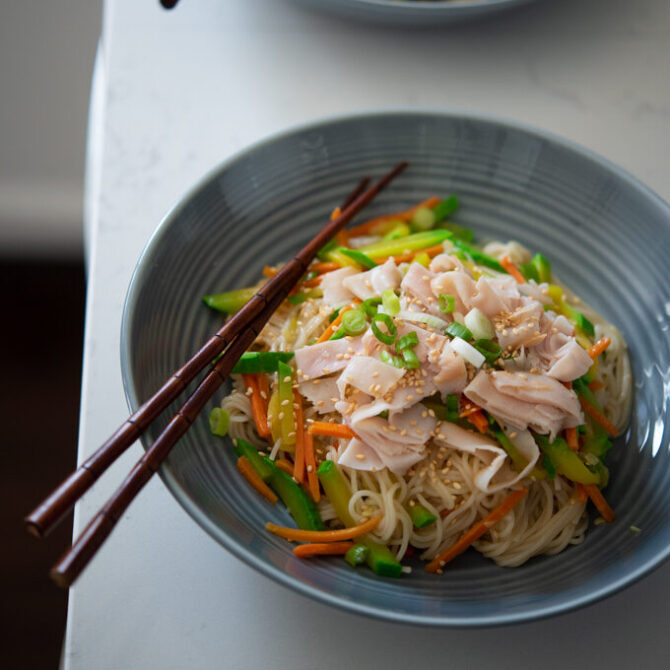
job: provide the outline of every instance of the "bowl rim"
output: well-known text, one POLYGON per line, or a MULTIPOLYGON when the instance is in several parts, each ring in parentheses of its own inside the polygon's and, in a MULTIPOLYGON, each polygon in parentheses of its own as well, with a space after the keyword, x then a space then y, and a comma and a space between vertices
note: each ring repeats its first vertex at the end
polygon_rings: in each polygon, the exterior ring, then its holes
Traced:
MULTIPOLYGON (((590 149, 537 126, 496 115, 451 108, 418 106, 414 107, 389 107, 329 115, 289 126, 266 136, 237 151, 207 171, 170 207, 150 236, 141 252, 131 276, 123 306, 120 336, 120 360, 124 394, 130 411, 134 412, 139 406, 130 364, 131 357, 130 328, 131 314, 138 298, 140 284, 147 267, 146 260, 169 228, 170 223, 180 215, 194 195, 230 166, 250 154, 281 139, 336 123, 362 121, 386 117, 417 117, 471 120, 500 126, 548 141, 598 165, 616 176, 664 211, 670 224, 670 204, 629 172, 590 149)), ((451 616, 398 613, 390 610, 346 600, 297 580, 284 571, 263 561, 250 550, 220 529, 198 507, 166 466, 160 466, 159 474, 164 484, 186 512, 214 539, 241 561, 282 585, 312 599, 350 613, 367 616, 392 623, 434 627, 467 628, 483 628, 535 621, 569 612, 594 603, 615 594, 660 567, 670 556, 670 543, 625 575, 593 591, 550 604, 534 603, 525 610, 473 616, 466 618, 451 616)), ((141 442, 143 449, 147 448, 142 437, 141 442)))

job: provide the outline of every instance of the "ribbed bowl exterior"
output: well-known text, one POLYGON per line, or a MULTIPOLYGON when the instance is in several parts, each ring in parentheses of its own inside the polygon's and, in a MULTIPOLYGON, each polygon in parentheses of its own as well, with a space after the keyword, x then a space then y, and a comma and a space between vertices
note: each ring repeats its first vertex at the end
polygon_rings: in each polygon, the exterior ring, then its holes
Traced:
MULTIPOLYGON (((239 476, 230 442, 209 434, 206 410, 171 452, 160 474, 176 498, 204 529, 245 562, 292 588, 333 605, 387 619, 425 625, 470 626, 499 624, 533 619, 565 611, 612 593, 659 564, 670 550, 670 475, 668 398, 670 394, 670 292, 666 273, 670 247, 670 207, 631 177, 593 154, 540 131, 493 119, 446 113, 389 112, 328 120, 274 137, 249 149, 210 173, 162 222, 144 251, 131 281, 122 325, 122 364, 125 389, 132 410, 145 399, 221 325, 221 318, 200 302, 203 295, 255 283, 264 265, 286 260, 311 237, 364 174, 379 177, 399 160, 410 160, 410 167, 365 210, 365 217, 405 208, 432 194, 458 194, 463 204, 455 220, 476 230, 479 238, 515 239, 550 258, 557 275, 621 329, 629 344, 635 379, 635 400, 631 426, 610 452, 611 482, 606 495, 617 513, 616 523, 590 528, 585 542, 556 556, 536 558, 517 570, 501 568, 470 551, 453 562, 441 577, 428 575, 416 563, 412 573, 398 580, 378 578, 366 569, 354 570, 339 559, 298 560, 288 543, 265 532, 264 522, 291 523, 281 505, 268 506, 239 476)), ((148 447, 167 422, 164 416, 147 434, 143 444, 148 447)), ((207 408, 222 400, 219 392, 207 408)))

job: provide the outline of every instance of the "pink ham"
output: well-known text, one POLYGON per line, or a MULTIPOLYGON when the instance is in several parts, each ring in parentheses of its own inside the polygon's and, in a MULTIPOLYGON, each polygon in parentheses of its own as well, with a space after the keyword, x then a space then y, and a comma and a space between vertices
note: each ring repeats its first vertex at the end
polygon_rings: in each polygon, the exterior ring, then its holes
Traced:
POLYGON ((454 311, 459 312, 463 315, 469 311, 473 305, 472 301, 477 293, 476 285, 474 281, 466 272, 454 270, 437 275, 431 282, 431 288, 434 295, 439 296, 439 294, 453 295, 455 299, 455 306, 454 311))
POLYGON ((302 396, 308 400, 315 408, 318 413, 323 414, 329 413, 335 410, 335 403, 339 397, 339 390, 337 386, 337 376, 331 376, 308 381, 304 381, 299 384, 299 390, 302 396))
POLYGON ((374 357, 361 355, 352 358, 342 372, 337 382, 340 397, 344 398, 346 387, 351 386, 375 397, 379 397, 384 395, 394 388, 405 374, 405 370, 389 365, 374 357))
POLYGON ((354 295, 362 300, 381 295, 383 291, 390 288, 395 290, 400 285, 402 277, 400 272, 392 259, 388 259, 384 264, 365 272, 353 274, 347 277, 342 280, 343 287, 354 295))
POLYGON ((344 338, 337 340, 329 340, 300 348, 295 351, 296 368, 300 371, 299 380, 307 380, 329 375, 346 367, 354 356, 368 353, 363 337, 358 336, 351 339, 344 338))
POLYGON ((577 397, 573 391, 566 388, 557 380, 545 374, 533 374, 522 372, 496 371, 489 373, 481 370, 463 392, 467 397, 498 419, 519 429, 531 428, 541 434, 549 434, 552 440, 563 429, 580 425, 585 421, 577 397))
POLYGON ((518 290, 518 285, 512 277, 506 276, 493 278, 487 277, 480 277, 476 283, 476 294, 472 297, 470 307, 476 307, 482 311, 485 315, 491 319, 502 312, 509 312, 514 310, 521 305, 521 297, 518 290))
POLYGON ((411 263, 400 285, 402 292, 412 299, 412 303, 426 308, 428 311, 440 315, 438 301, 435 294, 431 288, 431 283, 436 275, 418 263, 411 263))
POLYGON ((343 283, 345 279, 352 276, 361 274, 353 266, 348 266, 343 268, 329 272, 323 275, 321 280, 320 287, 323 292, 323 299, 326 304, 333 305, 338 305, 351 302, 355 296, 343 283))
POLYGON ((546 333, 541 331, 541 324, 544 317, 542 305, 535 300, 523 299, 523 303, 510 313, 494 317, 493 321, 499 345, 505 350, 513 351, 523 346, 531 346, 539 344, 546 338, 546 333))
POLYGON ((443 395, 461 393, 468 383, 467 370, 464 359, 451 348, 450 344, 446 344, 443 349, 437 365, 437 371, 431 379, 439 392, 443 395))

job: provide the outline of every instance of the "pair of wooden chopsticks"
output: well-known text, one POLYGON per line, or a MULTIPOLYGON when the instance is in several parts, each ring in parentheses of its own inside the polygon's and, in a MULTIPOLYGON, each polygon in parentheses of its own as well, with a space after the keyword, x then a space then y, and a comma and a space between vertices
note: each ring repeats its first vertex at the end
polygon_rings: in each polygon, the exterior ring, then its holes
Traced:
POLYGON ((209 399, 223 383, 240 357, 253 342, 267 321, 304 274, 319 250, 408 165, 402 161, 374 185, 368 188, 369 178, 364 179, 341 206, 341 213, 327 224, 308 244, 252 297, 250 301, 215 334, 204 345, 191 359, 169 378, 158 391, 124 422, 111 437, 32 512, 25 519, 27 530, 38 537, 43 537, 54 527, 104 472, 151 424, 155 419, 186 387, 200 372, 224 351, 153 444, 136 464, 117 490, 91 521, 72 546, 52 569, 50 575, 59 586, 68 587, 74 582, 103 543, 134 498, 157 470, 173 446, 192 424, 209 399))

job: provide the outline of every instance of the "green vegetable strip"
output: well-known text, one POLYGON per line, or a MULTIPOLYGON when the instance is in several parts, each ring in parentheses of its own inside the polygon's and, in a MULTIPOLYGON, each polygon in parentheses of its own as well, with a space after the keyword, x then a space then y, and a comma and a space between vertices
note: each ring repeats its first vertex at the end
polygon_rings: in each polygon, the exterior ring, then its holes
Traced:
POLYGON ((544 454, 542 460, 542 466, 548 477, 551 480, 555 479, 557 472, 556 466, 548 455, 549 454, 544 454))
POLYGON ((365 562, 369 553, 369 549, 364 544, 356 543, 347 551, 344 557, 346 562, 355 567, 365 562))
MULTIPOLYGON (((351 497, 351 491, 348 483, 334 461, 323 461, 319 467, 317 474, 326 496, 332 505, 336 514, 345 526, 350 527, 356 524, 349 512, 349 501, 351 497)), ((402 566, 386 546, 373 541, 365 536, 359 539, 359 544, 363 544, 368 550, 366 561, 368 565, 378 576, 400 577, 402 573, 402 566)))
POLYGON ((531 260, 531 265, 534 266, 537 276, 537 280, 540 282, 550 282, 552 277, 551 270, 551 265, 548 259, 538 252, 531 260))
POLYGON ((435 222, 441 222, 456 211, 460 205, 459 198, 455 195, 450 195, 435 206, 432 211, 435 217, 435 222))
POLYGON ((299 528, 306 530, 325 530, 317 507, 307 493, 293 480, 291 476, 276 467, 270 459, 264 457, 264 462, 270 465, 272 469, 272 474, 267 484, 276 492, 296 522, 299 528))
POLYGON ((221 293, 203 296, 203 301, 211 308, 227 314, 233 314, 240 310, 255 294, 259 289, 256 287, 248 287, 221 293))
POLYGON ((292 368, 284 362, 279 361, 277 370, 278 380, 279 411, 282 439, 282 446, 289 446, 295 444, 296 435, 295 414, 293 405, 292 368))
POLYGON ((557 438, 551 444, 546 436, 538 435, 535 438, 542 452, 548 456, 556 467, 557 472, 563 475, 572 481, 584 484, 599 484, 600 478, 598 474, 590 471, 580 458, 577 453, 571 450, 563 438, 557 438))
POLYGON ((287 362, 293 358, 293 352, 245 352, 234 367, 231 373, 238 374, 259 374, 263 373, 268 374, 277 371, 279 362, 287 362))
POLYGON ((339 247, 337 251, 340 253, 345 255, 355 261, 359 265, 367 269, 371 269, 379 265, 367 255, 357 250, 350 249, 343 247, 339 247))
POLYGON ((516 470, 521 471, 528 465, 527 459, 522 455, 514 444, 500 428, 493 428, 492 433, 503 448, 512 461, 516 470))
POLYGON ((383 349, 380 353, 380 357, 381 361, 385 363, 393 366, 399 368, 404 368, 404 363, 403 359, 399 356, 394 355, 383 349))
POLYGON ((383 240, 377 243, 363 247, 359 250, 372 258, 400 255, 408 251, 416 251, 439 244, 451 237, 451 233, 445 230, 433 230, 429 231, 417 233, 393 240, 383 240))
POLYGON ((455 246, 470 256, 474 262, 481 264, 502 273, 506 273, 506 270, 501 266, 499 262, 492 257, 465 243, 458 239, 452 239, 455 246))
POLYGON ((464 227, 452 222, 443 222, 437 226, 451 232, 454 240, 458 240, 470 244, 474 242, 475 234, 471 229, 464 227))
POLYGON ((458 421, 460 412, 459 401, 459 396, 456 394, 449 394, 446 399, 446 420, 453 422, 458 421))
POLYGON ((276 467, 272 462, 267 460, 259 454, 257 448, 243 439, 239 439, 234 442, 234 450, 237 456, 245 456, 253 468, 264 482, 268 482, 271 478, 276 467))
POLYGON ((328 339, 331 340, 337 340, 341 339, 347 335, 347 330, 343 326, 339 326, 341 327, 328 339))
POLYGON ((437 517, 421 504, 417 503, 416 504, 407 506, 407 510, 414 526, 417 528, 423 528, 434 523, 437 519, 437 517))
POLYGON ((499 358, 502 353, 502 348, 495 341, 488 339, 478 339, 473 344, 474 348, 478 350, 485 358, 488 363, 492 363, 499 358))
POLYGON ((537 270, 536 266, 531 263, 529 264, 519 264, 519 269, 527 281, 534 280, 540 284, 539 274, 537 270))
POLYGON ((383 291, 381 300, 384 308, 389 315, 394 316, 400 312, 401 307, 398 296, 395 293, 392 288, 388 288, 383 291))
POLYGON ((411 331, 398 339, 396 343, 396 350, 401 351, 407 348, 413 348, 418 345, 418 336, 415 331, 411 331))
POLYGON ((459 337, 467 341, 473 340, 473 336, 470 330, 466 327, 456 322, 452 322, 445 330, 445 334, 446 334, 452 337, 459 337))
POLYGON ((229 425, 229 413, 221 408, 217 407, 210 412, 209 421, 210 430, 212 434, 223 437, 227 434, 229 425))
POLYGON ((410 229, 408 225, 403 222, 398 221, 398 222, 385 236, 384 234, 383 240, 394 240, 399 238, 408 236, 410 233, 410 229))
POLYGON ((411 349, 402 349, 403 366, 407 369, 416 369, 420 367, 420 362, 415 352, 411 349))

